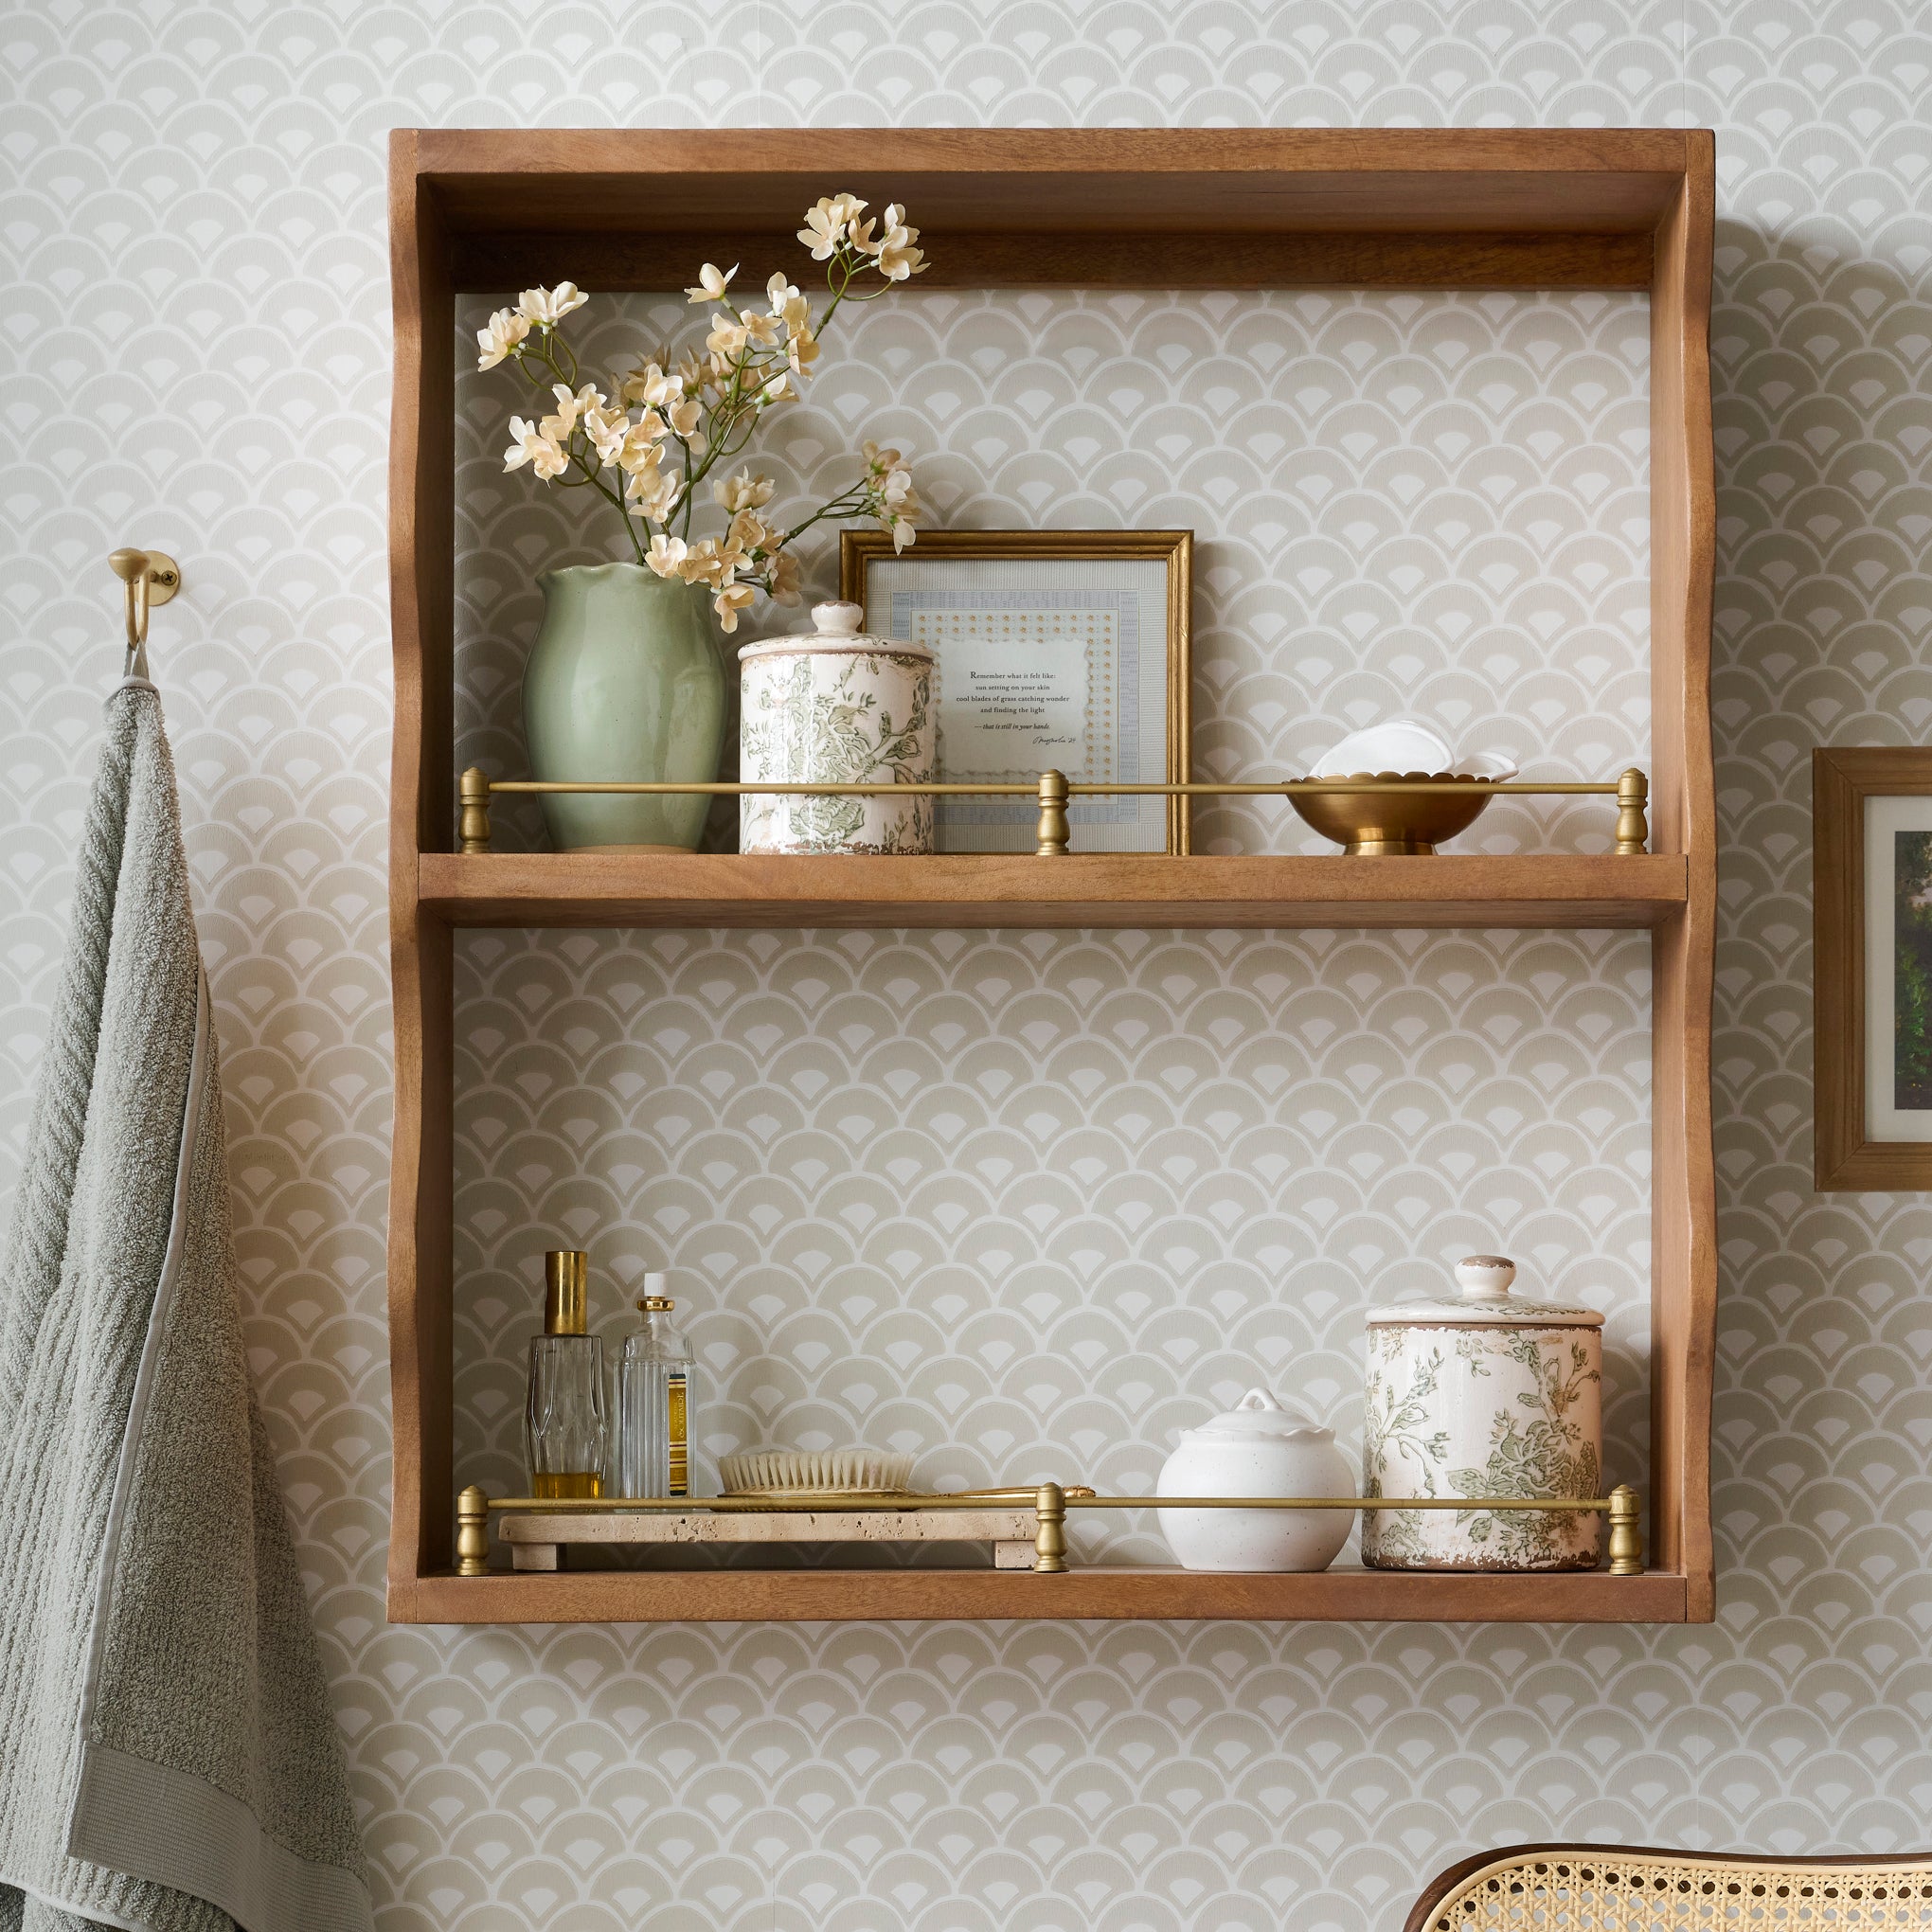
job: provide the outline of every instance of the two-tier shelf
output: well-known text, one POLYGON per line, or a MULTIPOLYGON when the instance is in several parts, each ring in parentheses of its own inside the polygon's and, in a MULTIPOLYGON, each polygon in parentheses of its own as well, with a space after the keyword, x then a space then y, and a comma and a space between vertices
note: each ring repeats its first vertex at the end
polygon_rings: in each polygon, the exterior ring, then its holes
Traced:
POLYGON ((1196 1618, 1696 1622, 1714 1614, 1707 1477, 1716 1261, 1708 1083, 1716 836, 1708 710, 1713 510, 1708 346, 1714 144, 1706 131, 932 131, 655 132, 399 131, 390 154, 396 366, 391 476, 391 553, 396 694, 390 877, 397 1091, 389 1256, 395 1445, 388 1614, 398 1621, 965 1618, 1196 1618), (1650 1567, 1644 1575, 1210 1575, 1155 1568, 1085 1568, 1063 1576, 958 1569, 454 1574, 452 1440, 452 933, 458 926, 1645 927, 1655 969, 1650 1567), (826 184, 912 206, 946 244, 921 287, 1646 289, 1651 296, 1652 850, 1647 855, 793 858, 460 853, 455 840, 453 539, 456 295, 579 279, 602 292, 677 286, 693 259, 776 259, 826 184))

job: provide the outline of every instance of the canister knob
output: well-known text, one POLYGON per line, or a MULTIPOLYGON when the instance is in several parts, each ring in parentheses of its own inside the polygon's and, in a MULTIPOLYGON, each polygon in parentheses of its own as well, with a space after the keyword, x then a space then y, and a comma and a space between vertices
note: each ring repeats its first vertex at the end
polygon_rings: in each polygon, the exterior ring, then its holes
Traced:
POLYGON ((1510 1259, 1490 1255, 1468 1257, 1456 1266, 1455 1275, 1463 1298, 1476 1301, 1494 1301, 1506 1298, 1516 1273, 1515 1264, 1510 1259))

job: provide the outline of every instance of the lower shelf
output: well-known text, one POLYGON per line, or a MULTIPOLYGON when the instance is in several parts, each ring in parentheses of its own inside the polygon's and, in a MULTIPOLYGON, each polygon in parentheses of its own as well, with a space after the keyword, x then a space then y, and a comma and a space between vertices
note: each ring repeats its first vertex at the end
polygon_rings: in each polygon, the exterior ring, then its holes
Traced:
POLYGON ((468 1579, 446 1573, 390 1581, 387 1615, 397 1623, 505 1623, 957 1619, 1233 1619, 1261 1621, 1346 1621, 1680 1623, 1688 1620, 1686 1577, 1670 1571, 1620 1578, 1603 1572, 1531 1575, 1389 1572, 1340 1567, 1311 1575, 1190 1572, 1161 1567, 1096 1567, 1049 1576, 989 1569, 497 1573, 468 1579))

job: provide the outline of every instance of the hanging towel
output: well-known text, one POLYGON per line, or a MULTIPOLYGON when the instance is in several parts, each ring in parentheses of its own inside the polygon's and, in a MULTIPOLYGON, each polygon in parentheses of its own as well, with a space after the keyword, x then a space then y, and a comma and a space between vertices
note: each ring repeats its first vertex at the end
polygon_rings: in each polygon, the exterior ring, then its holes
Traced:
POLYGON ((365 1866, 325 1675, 245 1360, 236 1293, 218 1054, 192 915, 172 764, 152 684, 131 677, 108 700, 108 733, 83 835, 71 932, 0 1285, 0 1932, 76 1932, 77 1920, 146 1932, 368 1932, 372 1923, 365 1866))

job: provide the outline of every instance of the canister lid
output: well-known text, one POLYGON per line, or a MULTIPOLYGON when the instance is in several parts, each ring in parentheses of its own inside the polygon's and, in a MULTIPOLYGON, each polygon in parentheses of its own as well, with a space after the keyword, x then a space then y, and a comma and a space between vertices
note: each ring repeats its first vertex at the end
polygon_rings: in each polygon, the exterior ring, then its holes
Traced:
POLYGON ((915 641, 865 635, 861 629, 865 616, 864 607, 854 602, 830 601, 814 605, 811 613, 814 628, 813 633, 787 635, 757 640, 741 648, 737 653, 742 663, 758 657, 804 653, 863 651, 930 662, 934 654, 928 646, 915 641))
POLYGON ((1454 1269, 1459 1294, 1419 1298, 1368 1311, 1367 1325, 1491 1326, 1601 1328, 1605 1317, 1600 1310, 1511 1294, 1516 1265, 1505 1257, 1486 1255, 1466 1258, 1454 1269))
POLYGON ((1184 1433, 1183 1440, 1248 1441, 1262 1440, 1292 1440, 1332 1439, 1333 1432, 1296 1408, 1282 1406, 1272 1394, 1258 1387, 1247 1391, 1233 1410, 1215 1416, 1198 1427, 1184 1433))

